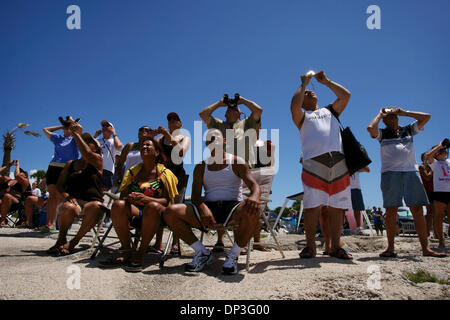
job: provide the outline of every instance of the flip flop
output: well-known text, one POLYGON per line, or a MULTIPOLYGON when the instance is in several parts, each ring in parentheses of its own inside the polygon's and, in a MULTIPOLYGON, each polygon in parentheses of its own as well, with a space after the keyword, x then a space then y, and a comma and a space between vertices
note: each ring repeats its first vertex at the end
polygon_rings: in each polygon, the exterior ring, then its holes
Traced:
POLYGON ((305 247, 299 254, 300 258, 305 258, 309 259, 310 258, 314 258, 315 256, 315 254, 313 249, 309 247, 305 247))
POLYGON ((330 252, 329 255, 336 258, 345 260, 349 260, 353 259, 353 257, 352 255, 347 253, 343 248, 339 248, 338 250, 334 252, 330 252))
POLYGON ((427 253, 422 255, 425 256, 430 257, 443 258, 447 256, 445 253, 430 252, 432 253, 427 253))
POLYGON ((147 252, 155 253, 160 254, 164 253, 163 252, 162 250, 152 247, 148 247, 147 252))
POLYGON ((270 249, 263 246, 254 246, 253 249, 254 250, 265 252, 271 252, 271 250, 270 249))
POLYGON ((396 258, 397 256, 397 254, 395 252, 385 251, 380 254, 379 255, 380 257, 391 258, 396 258))

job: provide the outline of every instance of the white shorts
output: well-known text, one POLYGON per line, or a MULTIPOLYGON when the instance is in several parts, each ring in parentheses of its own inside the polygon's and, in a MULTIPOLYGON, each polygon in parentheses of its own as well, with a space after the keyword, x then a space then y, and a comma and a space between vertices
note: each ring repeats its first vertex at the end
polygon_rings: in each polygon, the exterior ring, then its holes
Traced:
POLYGON ((316 189, 303 185, 304 190, 304 194, 303 201, 304 209, 308 209, 315 208, 321 206, 329 206, 333 208, 344 209, 352 209, 351 195, 351 191, 350 186, 344 190, 336 194, 330 195, 322 190, 316 189))

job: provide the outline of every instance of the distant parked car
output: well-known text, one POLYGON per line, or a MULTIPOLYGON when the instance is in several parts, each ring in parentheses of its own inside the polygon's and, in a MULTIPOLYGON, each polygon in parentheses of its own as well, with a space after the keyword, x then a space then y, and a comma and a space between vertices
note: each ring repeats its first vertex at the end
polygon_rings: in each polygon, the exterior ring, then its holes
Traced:
POLYGON ((414 234, 416 233, 413 216, 409 208, 405 207, 400 207, 398 210, 398 214, 399 216, 398 221, 400 232, 400 233, 405 234, 414 234))

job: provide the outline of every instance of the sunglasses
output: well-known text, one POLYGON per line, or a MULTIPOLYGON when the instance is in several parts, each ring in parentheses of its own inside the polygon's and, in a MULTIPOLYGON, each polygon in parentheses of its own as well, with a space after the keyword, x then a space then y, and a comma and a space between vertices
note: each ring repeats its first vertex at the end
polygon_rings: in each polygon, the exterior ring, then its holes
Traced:
POLYGON ((152 130, 150 128, 142 127, 140 129, 139 127, 139 132, 151 132, 152 130))

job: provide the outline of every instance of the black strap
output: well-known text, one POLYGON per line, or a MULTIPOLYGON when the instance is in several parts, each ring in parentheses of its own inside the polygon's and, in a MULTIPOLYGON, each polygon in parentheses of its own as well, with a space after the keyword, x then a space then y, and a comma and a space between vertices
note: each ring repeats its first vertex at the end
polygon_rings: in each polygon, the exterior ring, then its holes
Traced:
POLYGON ((335 118, 336 118, 340 125, 342 131, 343 130, 344 130, 342 123, 340 121, 339 116, 335 110, 334 109, 332 104, 327 107, 327 108, 335 118))

